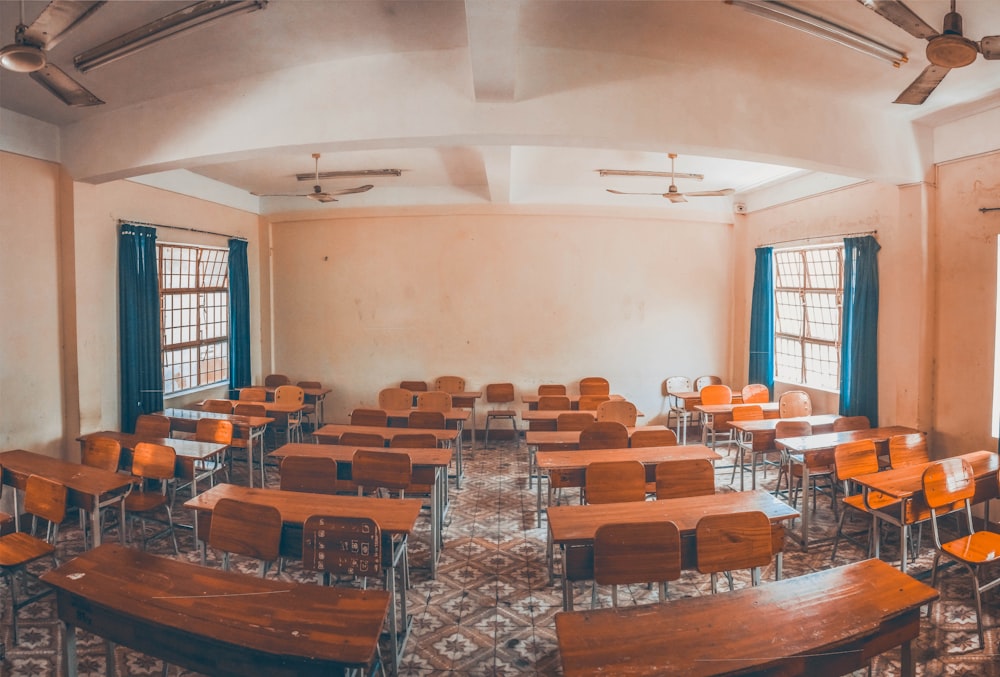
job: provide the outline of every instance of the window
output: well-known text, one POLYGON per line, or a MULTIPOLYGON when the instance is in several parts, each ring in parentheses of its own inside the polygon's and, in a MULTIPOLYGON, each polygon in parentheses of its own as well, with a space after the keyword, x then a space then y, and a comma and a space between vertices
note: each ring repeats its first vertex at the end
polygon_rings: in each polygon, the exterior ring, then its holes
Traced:
POLYGON ((843 273, 843 244, 828 246, 774 250, 775 279, 775 380, 835 391, 839 390, 843 273))
POLYGON ((229 376, 228 250, 182 245, 158 244, 164 395, 227 381, 229 376))

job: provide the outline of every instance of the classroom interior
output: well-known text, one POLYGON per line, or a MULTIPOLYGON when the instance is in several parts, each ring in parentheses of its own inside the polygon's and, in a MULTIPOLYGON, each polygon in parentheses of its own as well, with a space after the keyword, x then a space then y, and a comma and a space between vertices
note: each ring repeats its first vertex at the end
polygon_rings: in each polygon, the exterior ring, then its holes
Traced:
MULTIPOLYGON (((80 433, 120 429, 117 244, 119 221, 198 228, 248 240, 251 311, 251 364, 255 381, 274 371, 326 385, 325 421, 339 422, 402 380, 461 374, 472 387, 505 380, 529 394, 541 383, 576 383, 582 376, 600 375, 645 413, 644 424, 664 424, 670 407, 662 384, 667 376, 715 374, 737 387, 747 382, 754 249, 765 244, 834 242, 849 234, 874 232, 879 244, 878 421, 925 430, 935 459, 997 447, 994 416, 998 245, 1000 193, 1000 65, 979 59, 970 73, 952 72, 921 111, 885 105, 923 68, 922 44, 855 2, 796 3, 899 45, 912 55, 899 73, 832 43, 757 23, 724 2, 515 2, 497 18, 484 2, 459 2, 376 3, 380 19, 393 27, 377 50, 360 51, 367 13, 354 2, 334 2, 344 43, 322 60, 322 88, 295 59, 219 82, 203 82, 77 115, 8 71, 0 71, 0 344, 0 449, 25 449, 68 460, 78 459, 80 433), (519 150, 533 145, 559 150, 615 149, 622 158, 673 153, 785 165, 853 181, 811 185, 807 176, 681 211, 665 203, 609 201, 604 185, 586 184, 589 197, 576 201, 551 190, 556 180, 532 193, 519 150), (390 184, 328 206, 252 198, 244 187, 220 186, 197 171, 212 164, 266 163, 270 152, 310 168, 312 151, 338 167, 337 154, 378 150, 380 159, 415 148, 458 152, 484 183, 455 183, 393 192, 390 184), (685 29, 684 13, 721 27, 704 43, 677 54, 642 27, 657 19, 680 42, 685 29), (465 34, 447 41, 438 28, 422 43, 402 22, 423 10, 465 34), (514 66, 495 54, 483 65, 471 51, 522 46, 514 66), (190 189, 162 178, 175 170, 195 175, 190 189), (491 84, 517 91, 488 93, 491 84)), ((1000 32, 1000 11, 984 2, 960 3, 969 36, 1000 32)), ((179 63, 159 65, 168 84, 191 66, 180 38, 162 45, 179 63)), ((225 247, 225 237, 162 229, 161 241, 225 247)), ((229 392, 226 384, 168 398, 164 405, 180 407, 229 392)), ((838 393, 811 389, 814 411, 836 413, 838 393)), ((930 23, 938 24, 948 2, 909 2, 930 23)), ((18 3, 0 2, 3 43, 11 37, 18 3)), ((286 2, 273 0, 259 16, 280 15, 286 2)), ((139 75, 122 60, 123 88, 139 75)), ((256 48, 281 38, 252 32, 256 48)), ((303 49, 321 44, 312 27, 303 49)), ((430 666, 414 674, 465 668, 430 666)), ((800 386, 777 382, 774 395, 800 386)), ((155 11, 187 4, 157 1, 155 11)), ((558 669, 550 658, 538 672, 558 669)), ((998 670, 993 656, 981 670, 998 670)))

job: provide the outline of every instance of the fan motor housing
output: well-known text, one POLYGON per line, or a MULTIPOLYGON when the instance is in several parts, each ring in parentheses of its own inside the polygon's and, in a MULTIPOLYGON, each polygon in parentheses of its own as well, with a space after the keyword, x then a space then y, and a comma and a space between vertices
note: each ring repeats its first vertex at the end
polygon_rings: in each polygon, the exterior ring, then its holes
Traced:
POLYGON ((957 68, 969 65, 976 59, 978 52, 976 44, 960 35, 944 34, 933 39, 927 44, 926 55, 931 64, 947 68, 957 68))

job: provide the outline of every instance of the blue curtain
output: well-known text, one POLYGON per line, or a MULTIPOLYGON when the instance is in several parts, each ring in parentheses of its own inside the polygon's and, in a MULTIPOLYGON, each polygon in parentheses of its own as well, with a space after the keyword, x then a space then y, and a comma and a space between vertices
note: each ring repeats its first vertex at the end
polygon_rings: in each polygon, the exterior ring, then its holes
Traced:
POLYGON ((749 358, 749 368, 748 383, 757 383, 765 385, 773 397, 774 391, 774 317, 773 258, 773 249, 769 247, 760 247, 755 250, 756 257, 750 323, 749 358))
POLYGON ((119 317, 121 409, 121 426, 123 431, 132 432, 138 415, 163 410, 163 374, 161 350, 160 303, 158 280, 155 228, 126 224, 121 224, 119 238, 119 317))
POLYGON ((251 385, 250 327, 249 283, 247 248, 247 241, 238 239, 229 239, 228 271, 229 277, 229 328, 230 334, 229 359, 230 389, 234 390, 251 385))
POLYGON ((878 372, 877 368, 879 285, 877 256, 880 246, 872 235, 856 238, 844 238, 844 284, 840 392, 840 414, 845 416, 866 415, 873 426, 878 426, 878 372))

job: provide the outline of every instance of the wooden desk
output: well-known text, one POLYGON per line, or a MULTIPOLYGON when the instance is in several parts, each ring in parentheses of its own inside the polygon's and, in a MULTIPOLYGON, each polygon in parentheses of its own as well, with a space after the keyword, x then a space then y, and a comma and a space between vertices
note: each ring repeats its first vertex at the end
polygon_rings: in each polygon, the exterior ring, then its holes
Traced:
POLYGON ((358 668, 364 670, 374 664, 379 638, 391 599, 388 591, 319 586, 227 572, 150 554, 137 549, 108 544, 84 553, 40 578, 55 589, 58 616, 66 626, 65 673, 71 677, 77 676, 76 631, 78 627, 108 640, 108 662, 113 661, 114 644, 121 644, 192 671, 224 677, 242 677, 255 674, 283 677, 323 676, 358 668))
MULTIPOLYGON (((688 421, 696 406, 701 404, 700 391, 680 391, 667 393, 671 403, 670 407, 676 414, 676 434, 680 444, 686 444, 686 437, 688 421)), ((742 404, 742 392, 732 392, 732 400, 733 404, 742 404)))
MULTIPOLYGON (((540 474, 558 470, 562 471, 579 469, 584 470, 593 462, 634 460, 643 463, 647 471, 647 481, 655 482, 655 468, 658 463, 671 460, 707 459, 714 462, 722 457, 718 453, 703 445, 674 446, 666 446, 614 449, 562 451, 540 451, 536 453, 536 463, 540 474)), ((542 483, 540 479, 537 483, 537 525, 541 527, 542 501, 542 483)))
MULTIPOLYGON (((67 505, 86 511, 91 520, 94 545, 100 545, 101 539, 100 512, 102 508, 120 502, 132 483, 131 476, 58 459, 26 450, 12 450, 0 453, 0 465, 2 469, 2 483, 15 489, 14 502, 15 529, 20 529, 19 519, 20 513, 18 490, 24 491, 29 475, 35 474, 60 483, 67 487, 67 505)), ((124 543, 124 532, 120 529, 120 535, 124 543)))
MULTIPOLYGON (((821 414, 808 416, 783 419, 775 418, 766 418, 762 420, 751 420, 729 421, 729 425, 739 436, 738 445, 747 450, 751 454, 752 476, 751 488, 756 489, 756 470, 757 456, 765 453, 778 451, 775 445, 775 433, 776 425, 781 421, 797 421, 810 423, 814 434, 833 432, 833 423, 839 416, 835 414, 821 414)), ((743 455, 740 454, 740 473, 741 479, 740 490, 744 490, 743 475, 743 455)))
MULTIPOLYGON (((324 387, 318 388, 308 388, 302 387, 306 404, 312 404, 316 409, 318 426, 324 425, 324 410, 325 398, 333 390, 324 387)), ((257 385, 248 387, 264 389, 269 400, 273 400, 274 394, 278 386, 272 386, 257 385)))
POLYGON ((860 440, 873 440, 877 446, 885 447, 889 438, 895 435, 915 433, 920 431, 904 426, 887 426, 862 430, 787 438, 776 441, 776 446, 788 453, 789 477, 791 477, 791 465, 798 462, 802 467, 802 516, 799 539, 804 550, 808 550, 811 512, 811 486, 809 480, 809 470, 834 465, 834 449, 838 444, 860 440))
MULTIPOLYGON (((866 502, 871 490, 899 500, 896 505, 875 511, 879 519, 889 522, 900 529, 901 572, 905 573, 907 568, 906 547, 909 530, 908 526, 930 518, 930 510, 926 503, 922 488, 922 478, 924 470, 933 463, 922 463, 855 477, 854 481, 862 485, 866 502)), ((985 502, 985 521, 989 523, 989 500, 1000 497, 997 478, 1000 459, 995 451, 975 451, 960 456, 972 465, 976 483, 976 489, 972 503, 985 502)))
POLYGON ((439 446, 443 444, 453 447, 456 451, 456 469, 455 484, 456 488, 460 488, 463 471, 462 462, 461 431, 456 429, 440 429, 406 428, 383 426, 365 426, 345 424, 327 424, 313 433, 319 443, 325 443, 336 444, 341 434, 346 432, 373 433, 381 435, 390 441, 396 434, 421 433, 433 434, 439 446))
MULTIPOLYGON (((702 433, 702 444, 708 444, 708 437, 711 432, 711 447, 716 445, 716 434, 730 430, 729 424, 732 419, 733 408, 744 405, 740 402, 732 402, 728 404, 720 404, 712 405, 698 404, 694 406, 694 410, 699 412, 703 416, 702 433)), ((765 418, 778 418, 779 412, 779 403, 775 402, 753 403, 761 408, 765 418)))
POLYGON ((476 448, 476 431, 475 427, 476 421, 476 404, 478 399, 482 397, 482 391, 462 391, 460 392, 450 393, 452 397, 453 408, 467 408, 471 409, 471 419, 472 423, 471 440, 470 445, 473 450, 476 448))
POLYGON ((867 560, 849 565, 724 594, 685 598, 659 604, 556 614, 555 622, 565 677, 604 674, 705 676, 739 674, 832 677, 866 667, 870 657, 902 645, 901 674, 911 677, 916 673, 910 644, 920 632, 920 607, 939 597, 936 590, 877 560, 867 560))
MULTIPOLYGON (((459 448, 464 447, 464 432, 467 422, 473 414, 468 409, 462 408, 453 408, 443 412, 445 419, 445 425, 447 429, 453 427, 459 431, 459 435, 458 444, 459 448)), ((408 420, 409 414, 419 409, 413 408, 408 409, 383 409, 386 413, 388 417, 388 425, 393 428, 408 427, 408 420)), ((474 429, 471 437, 475 437, 474 429)))
MULTIPOLYGON (((412 625, 406 606, 406 584, 399 586, 399 605, 396 601, 396 572, 409 535, 413 530, 422 505, 419 499, 396 499, 318 494, 246 487, 229 484, 219 484, 185 503, 184 507, 196 511, 195 539, 201 540, 199 534, 209 534, 212 512, 217 501, 223 497, 276 507, 281 515, 283 524, 280 549, 281 556, 300 559, 302 554, 302 525, 308 517, 319 514, 349 517, 366 517, 374 519, 382 529, 384 550, 391 553, 386 570, 387 589, 390 593, 390 638, 397 667, 400 661, 412 625), (400 619, 403 628, 399 632, 400 619)), ((203 558, 205 544, 202 540, 203 558)))
MULTIPOLYGON (((452 453, 451 449, 435 448, 391 448, 360 447, 368 451, 405 453, 410 457, 413 474, 412 481, 418 484, 426 484, 432 486, 431 503, 431 528, 430 569, 432 578, 436 578, 437 565, 443 543, 443 523, 447 502, 447 469, 451 461, 452 453)), ((294 443, 284 445, 268 455, 281 459, 288 456, 306 456, 332 459, 338 464, 338 480, 350 481, 354 453, 357 448, 352 446, 339 445, 294 443)))
MULTIPOLYGON (((583 414, 589 414, 592 419, 596 421, 596 410, 592 411, 568 410, 540 410, 528 408, 521 411, 521 419, 529 424, 529 430, 548 431, 556 430, 556 427, 559 415, 564 413, 583 414)), ((637 411, 637 417, 645 417, 644 413, 637 411)))
MULTIPOLYGON (((282 418, 289 419, 295 415, 299 415, 300 426, 302 415, 309 405, 304 401, 301 404, 285 402, 279 403, 272 400, 261 402, 247 402, 229 399, 221 401, 227 401, 235 407, 239 403, 250 404, 257 404, 264 407, 268 417, 272 417, 272 422, 276 419, 282 418)), ((197 404, 191 405, 193 410, 197 411, 202 414, 213 413, 201 411, 202 402, 197 404)), ((285 428, 286 432, 286 443, 291 441, 290 437, 291 431, 286 422, 285 428)), ((228 414, 222 414, 224 417, 228 414)))
MULTIPOLYGON (((597 528, 604 524, 668 520, 676 523, 681 535, 682 566, 686 569, 694 569, 696 564, 694 535, 698 520, 705 515, 750 511, 763 511, 775 526, 775 540, 784 538, 780 523, 799 516, 798 512, 766 491, 726 492, 705 496, 637 502, 584 505, 552 506, 548 511, 549 539, 547 550, 549 577, 553 579, 554 545, 562 549, 564 610, 572 610, 571 581, 576 580, 591 580, 593 575, 593 541, 597 528)), ((776 574, 780 579, 782 562, 780 551, 776 559, 776 574)))
MULTIPOLYGON (((536 394, 523 394, 521 397, 521 401, 528 406, 528 410, 537 410, 538 400, 540 396, 536 394)), ((573 395, 567 394, 566 396, 570 399, 571 409, 575 411, 579 410, 579 400, 581 395, 577 394, 573 395)), ((610 394, 609 397, 613 400, 621 400, 626 399, 621 394, 610 394)))
POLYGON ((265 472, 263 460, 264 450, 263 438, 268 424, 273 423, 275 419, 269 416, 263 417, 237 415, 176 408, 168 408, 159 413, 169 418, 171 423, 171 430, 194 433, 199 419, 206 418, 218 420, 227 420, 233 423, 235 437, 247 439, 248 475, 249 486, 253 487, 253 456, 255 446, 260 448, 261 486, 265 486, 265 472))

